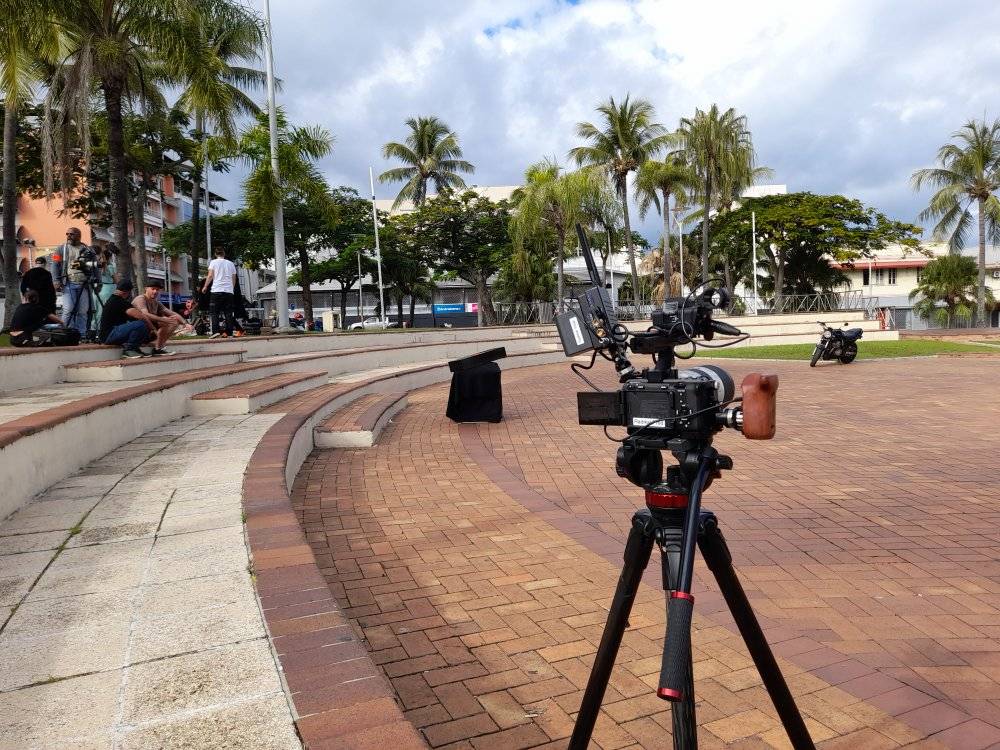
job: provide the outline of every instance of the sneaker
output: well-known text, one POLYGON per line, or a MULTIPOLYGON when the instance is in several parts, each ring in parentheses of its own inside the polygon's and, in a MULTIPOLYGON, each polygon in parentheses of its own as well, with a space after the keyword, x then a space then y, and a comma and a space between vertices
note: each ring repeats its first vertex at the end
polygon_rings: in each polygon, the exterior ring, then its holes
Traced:
POLYGON ((223 336, 223 334, 217 332, 212 334, 208 337, 211 339, 219 338, 223 336))
POLYGON ((123 358, 132 359, 141 358, 145 356, 142 352, 135 350, 125 350, 122 356, 123 358))
POLYGON ((160 349, 154 348, 151 353, 151 356, 171 356, 175 354, 175 352, 164 349, 160 349))

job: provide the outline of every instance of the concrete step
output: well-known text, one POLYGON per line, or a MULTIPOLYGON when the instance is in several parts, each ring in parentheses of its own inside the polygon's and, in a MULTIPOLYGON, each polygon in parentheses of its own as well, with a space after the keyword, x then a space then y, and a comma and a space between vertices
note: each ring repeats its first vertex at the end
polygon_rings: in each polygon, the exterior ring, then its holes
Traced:
POLYGON ((310 371, 308 372, 286 372, 197 394, 190 398, 190 414, 198 416, 248 414, 298 393, 324 385, 329 381, 327 371, 310 371))
POLYGON ((314 443, 317 448, 366 448, 374 445, 379 435, 395 414, 402 410, 407 404, 406 394, 401 392, 373 393, 360 397, 331 416, 314 429, 314 443))
POLYGON ((244 350, 218 352, 178 353, 170 356, 146 357, 139 359, 128 359, 120 358, 64 365, 64 381, 69 382, 95 382, 137 380, 146 379, 179 372, 186 372, 206 367, 236 364, 242 361, 244 350))

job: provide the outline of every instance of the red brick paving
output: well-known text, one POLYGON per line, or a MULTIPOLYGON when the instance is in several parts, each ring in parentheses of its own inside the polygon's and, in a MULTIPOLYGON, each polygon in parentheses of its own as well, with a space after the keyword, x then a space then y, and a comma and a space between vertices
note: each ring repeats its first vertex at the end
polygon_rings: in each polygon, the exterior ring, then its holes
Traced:
MULTIPOLYGON (((811 370, 800 363, 767 363, 766 369, 780 372, 779 436, 771 443, 753 443, 724 432, 715 445, 734 457, 737 467, 709 490, 704 503, 719 514, 741 576, 817 740, 830 747, 991 747, 1000 743, 1000 530, 1000 470, 996 463, 1000 359, 879 361, 811 370)), ((293 501, 325 579, 395 690, 409 718, 435 747, 528 747, 566 743, 617 575, 623 539, 640 492, 614 475, 614 451, 599 430, 575 424, 575 393, 581 386, 564 365, 505 372, 505 421, 496 425, 455 425, 444 418, 445 386, 418 391, 375 449, 314 453, 297 480, 293 501)), ((783 734, 720 597, 699 565, 694 640, 702 747, 784 747, 783 734)), ((656 572, 650 570, 635 609, 595 737, 601 747, 663 747, 670 717, 650 692, 658 672, 664 613, 656 572)), ((761 365, 726 363, 736 378, 761 365)))

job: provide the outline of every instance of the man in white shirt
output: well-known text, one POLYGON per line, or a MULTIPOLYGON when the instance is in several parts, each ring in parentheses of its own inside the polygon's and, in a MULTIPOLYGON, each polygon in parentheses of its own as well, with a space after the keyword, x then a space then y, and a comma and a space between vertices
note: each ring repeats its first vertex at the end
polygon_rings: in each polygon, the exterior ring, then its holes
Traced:
POLYGON ((221 248, 217 248, 214 253, 215 258, 211 261, 206 279, 202 289, 203 295, 211 288, 211 297, 210 304, 212 328, 212 338, 230 335, 235 331, 234 306, 234 279, 236 275, 236 268, 234 264, 225 258, 225 251, 221 248))

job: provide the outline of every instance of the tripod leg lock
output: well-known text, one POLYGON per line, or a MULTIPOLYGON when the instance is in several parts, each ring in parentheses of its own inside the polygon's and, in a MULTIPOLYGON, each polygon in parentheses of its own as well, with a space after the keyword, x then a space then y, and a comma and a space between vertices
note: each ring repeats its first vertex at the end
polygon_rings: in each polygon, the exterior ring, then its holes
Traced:
POLYGON ((694 597, 689 592, 675 591, 670 594, 668 609, 668 624, 665 638, 657 696, 667 701, 681 701, 684 697, 684 687, 687 681, 687 672, 691 656, 691 626, 693 614, 694 597))

